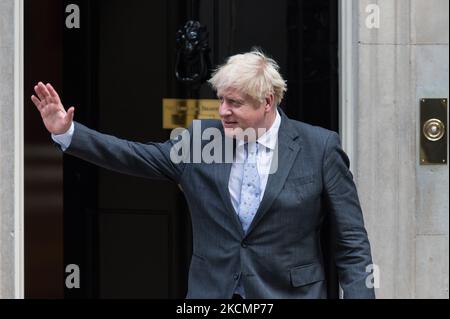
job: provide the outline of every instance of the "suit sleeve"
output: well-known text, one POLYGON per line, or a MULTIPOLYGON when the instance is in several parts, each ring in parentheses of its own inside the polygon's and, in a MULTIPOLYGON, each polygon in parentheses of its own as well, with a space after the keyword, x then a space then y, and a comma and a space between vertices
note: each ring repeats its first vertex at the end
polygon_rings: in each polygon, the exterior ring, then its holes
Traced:
POLYGON ((330 218, 335 235, 335 259, 339 277, 339 281, 344 293, 344 298, 375 298, 374 290, 371 286, 371 279, 373 275, 370 271, 372 264, 371 250, 366 230, 364 225, 363 216, 355 184, 354 185, 353 177, 349 169, 349 160, 347 156, 341 148, 339 136, 333 132, 328 138, 325 149, 323 164, 323 173, 325 192, 325 198, 329 208, 330 218))
MULTIPOLYGON (((95 131, 79 123, 75 122, 74 134, 70 145, 65 151, 66 154, 72 155, 104 168, 125 174, 146 178, 170 180, 179 182, 184 169, 185 164, 181 163, 177 164, 173 163, 170 158, 170 150, 176 141, 170 140, 163 143, 141 143, 129 141, 95 131)), ((59 145, 56 146, 61 149, 59 145)))

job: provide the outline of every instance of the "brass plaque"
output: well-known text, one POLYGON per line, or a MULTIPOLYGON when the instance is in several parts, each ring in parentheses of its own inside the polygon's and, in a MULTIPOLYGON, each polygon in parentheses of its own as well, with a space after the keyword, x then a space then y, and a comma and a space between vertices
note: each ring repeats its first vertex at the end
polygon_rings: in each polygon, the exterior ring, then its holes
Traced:
POLYGON ((171 129, 181 127, 188 127, 194 119, 220 119, 219 112, 219 105, 220 101, 215 99, 163 99, 163 129, 171 129))
POLYGON ((447 163, 447 99, 441 98, 443 99, 421 99, 420 104, 420 164, 423 165, 437 164, 446 165, 447 163))

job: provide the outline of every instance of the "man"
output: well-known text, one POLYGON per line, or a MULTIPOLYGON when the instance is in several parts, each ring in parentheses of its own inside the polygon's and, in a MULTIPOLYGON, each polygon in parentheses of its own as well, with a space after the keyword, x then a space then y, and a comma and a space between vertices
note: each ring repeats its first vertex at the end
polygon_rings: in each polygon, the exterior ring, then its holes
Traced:
POLYGON ((370 285, 368 268, 372 264, 370 247, 356 190, 349 168, 348 158, 342 150, 336 133, 289 119, 278 107, 286 90, 285 82, 279 73, 276 62, 257 51, 233 56, 215 72, 210 82, 219 96, 221 121, 207 120, 200 122, 203 134, 208 129, 220 130, 222 142, 235 139, 232 161, 195 162, 190 160, 174 161, 174 148, 180 140, 173 139, 163 143, 136 143, 99 133, 73 121, 74 115, 73 106, 66 112, 56 92, 50 84, 39 83, 35 88, 36 95, 31 98, 41 114, 44 124, 63 151, 103 167, 127 174, 150 178, 165 178, 180 184, 184 192, 192 215, 193 251, 189 274, 187 298, 231 298, 237 296, 245 298, 327 298, 323 256, 320 241, 320 232, 324 218, 329 218, 336 232, 334 255, 344 298, 374 298, 374 292, 370 285), (245 135, 242 131, 254 131, 254 135, 245 135))

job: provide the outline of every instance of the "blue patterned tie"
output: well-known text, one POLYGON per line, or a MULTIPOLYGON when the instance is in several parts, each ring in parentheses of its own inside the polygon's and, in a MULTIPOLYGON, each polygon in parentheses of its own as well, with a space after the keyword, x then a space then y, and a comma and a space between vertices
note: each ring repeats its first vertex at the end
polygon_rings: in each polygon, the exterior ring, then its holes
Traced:
POLYGON ((245 144, 246 156, 244 164, 243 175, 240 198, 239 209, 238 213, 244 232, 246 233, 258 209, 260 202, 260 180, 257 168, 257 160, 256 162, 258 147, 258 142, 250 142, 245 144))

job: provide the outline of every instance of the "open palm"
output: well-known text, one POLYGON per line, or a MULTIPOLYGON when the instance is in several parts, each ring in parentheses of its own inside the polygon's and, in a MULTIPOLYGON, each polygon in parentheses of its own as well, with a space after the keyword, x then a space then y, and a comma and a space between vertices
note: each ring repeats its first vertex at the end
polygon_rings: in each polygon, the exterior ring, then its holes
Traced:
POLYGON ((72 123, 75 109, 72 106, 67 112, 65 109, 57 93, 50 84, 44 85, 41 81, 34 88, 37 98, 34 94, 31 98, 33 102, 39 111, 43 120, 45 126, 50 133, 57 134, 62 134, 68 131, 72 123))

